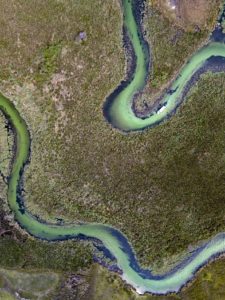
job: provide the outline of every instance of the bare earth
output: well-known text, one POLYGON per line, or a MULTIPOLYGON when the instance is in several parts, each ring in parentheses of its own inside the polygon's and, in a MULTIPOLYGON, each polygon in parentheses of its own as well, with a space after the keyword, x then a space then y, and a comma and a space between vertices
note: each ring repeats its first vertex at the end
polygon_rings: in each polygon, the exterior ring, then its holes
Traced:
POLYGON ((177 24, 178 24, 186 30, 197 30, 201 29, 208 28, 212 25, 212 21, 218 12, 219 3, 223 4, 221 0, 157 0, 159 1, 154 0, 150 0, 151 4, 156 7, 165 15, 171 19, 174 19, 177 24))

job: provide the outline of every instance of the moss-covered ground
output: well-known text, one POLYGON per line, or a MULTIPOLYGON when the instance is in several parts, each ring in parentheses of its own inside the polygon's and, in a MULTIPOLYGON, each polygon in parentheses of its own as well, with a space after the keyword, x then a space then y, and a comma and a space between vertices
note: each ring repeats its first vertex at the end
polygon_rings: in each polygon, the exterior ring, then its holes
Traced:
POLYGON ((4 269, 0 269, 0 278, 1 282, 0 295, 0 299, 6 300, 4 293, 8 292, 12 299, 18 299, 18 297, 22 297, 24 299, 32 299, 30 300, 37 299, 52 299, 53 295, 58 287, 62 276, 56 273, 45 272, 35 271, 29 272, 10 270, 4 269))
POLYGON ((74 300, 225 300, 225 291, 224 282, 225 278, 224 263, 224 259, 215 262, 203 269, 198 275, 197 279, 190 285, 177 294, 172 294, 165 296, 159 296, 149 295, 139 296, 128 287, 124 283, 118 276, 109 272, 98 265, 93 265, 90 269, 86 271, 85 276, 80 279, 80 285, 74 285, 73 289, 68 288, 68 284, 61 290, 61 294, 59 296, 63 294, 65 298, 59 298, 57 299, 74 300))
POLYGON ((0 299, 4 300, 13 299, 18 299, 18 297, 22 297, 26 299, 51 300, 140 300, 224 300, 225 296, 224 279, 225 281, 224 259, 214 262, 202 270, 192 284, 184 288, 180 293, 163 296, 146 295, 140 296, 133 291, 115 274, 110 273, 105 269, 98 265, 93 265, 84 271, 69 273, 42 271, 36 269, 26 270, 0 269, 0 299))
MULTIPOLYGON (((225 142, 224 131, 225 121, 224 101, 225 75, 205 76, 198 84, 187 101, 172 119, 154 129, 140 134, 122 135, 111 129, 102 116, 102 105, 105 98, 124 76, 125 60, 122 45, 120 7, 118 1, 88 0, 43 1, 41 0, 0 2, 0 50, 0 88, 14 103, 27 122, 32 136, 32 146, 31 163, 26 171, 24 182, 26 205, 34 213, 48 219, 64 218, 69 221, 81 220, 102 222, 114 225, 125 233, 133 245, 142 264, 150 265, 157 269, 165 269, 199 241, 203 240, 224 229, 225 209, 225 142), (80 31, 87 32, 87 41, 79 42, 76 38, 80 31)), ((207 38, 207 30, 194 33, 185 32, 177 27, 155 10, 149 8, 145 20, 145 26, 153 51, 153 67, 152 80, 153 92, 157 92, 170 78, 174 76, 187 57, 207 38)), ((0 261, 2 266, 9 267, 22 266, 72 270, 90 263, 90 249, 85 250, 82 244, 71 242, 63 244, 46 244, 26 237, 24 242, 14 236, 2 235, 0 242, 0 261)))

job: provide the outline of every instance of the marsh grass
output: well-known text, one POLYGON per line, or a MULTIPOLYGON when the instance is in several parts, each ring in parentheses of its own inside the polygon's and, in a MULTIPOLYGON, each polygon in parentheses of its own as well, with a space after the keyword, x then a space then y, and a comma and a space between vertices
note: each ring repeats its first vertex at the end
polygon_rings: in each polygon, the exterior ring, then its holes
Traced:
MULTIPOLYGON (((18 0, 15 5, 1 3, 2 24, 0 31, 2 41, 0 62, 2 67, 0 71, 0 88, 14 103, 27 122, 32 136, 32 151, 31 162, 25 173, 25 199, 27 207, 35 214, 54 221, 59 217, 69 221, 101 222, 113 225, 125 233, 134 247, 140 263, 158 268, 166 267, 180 256, 191 245, 195 245, 197 241, 208 238, 217 232, 224 230, 225 193, 224 186, 225 163, 224 156, 225 143, 224 132, 225 113, 223 107, 225 76, 221 75, 206 77, 200 81, 194 92, 171 120, 153 129, 138 134, 122 135, 110 127, 105 121, 102 114, 102 105, 105 98, 118 84, 124 75, 125 58, 122 47, 120 6, 117 1, 90 0, 42 1, 32 1, 18 0), (87 31, 87 41, 78 44, 74 39, 79 31, 87 31)), ((146 26, 151 29, 154 58, 158 61, 154 68, 154 76, 153 83, 156 89, 172 75, 187 57, 202 41, 206 36, 206 32, 201 36, 183 32, 177 43, 168 45, 168 40, 174 37, 177 30, 168 28, 166 21, 157 12, 153 12, 152 18, 146 26), (177 62, 173 64, 175 48, 177 62), (159 35, 161 45, 156 41, 159 35)), ((35 258, 37 260, 42 243, 30 241, 23 246, 15 244, 10 238, 2 240, 0 254, 5 256, 0 260, 6 264, 17 265, 22 263, 31 246, 36 249, 35 258)), ((36 261, 41 266, 52 267, 51 261, 36 261)), ((67 258, 57 257, 59 263, 67 258)))

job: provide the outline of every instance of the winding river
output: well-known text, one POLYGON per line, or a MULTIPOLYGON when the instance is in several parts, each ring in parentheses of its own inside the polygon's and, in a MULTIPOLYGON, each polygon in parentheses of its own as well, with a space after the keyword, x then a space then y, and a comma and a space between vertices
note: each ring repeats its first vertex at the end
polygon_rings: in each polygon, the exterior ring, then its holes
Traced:
MULTIPOLYGON (((117 267, 120 271, 121 277, 140 294, 147 292, 162 294, 179 291, 187 282, 191 280, 198 269, 204 265, 211 259, 225 252, 225 233, 221 233, 188 255, 186 259, 169 272, 158 276, 153 275, 150 270, 144 270, 138 264, 131 246, 124 235, 116 229, 106 225, 93 223, 87 224, 72 224, 64 225, 52 224, 44 222, 29 213, 25 206, 21 193, 21 181, 25 166, 29 161, 31 140, 27 126, 14 105, 6 97, 0 95, 0 108, 9 121, 14 131, 15 143, 15 150, 9 179, 7 196, 9 205, 19 225, 30 234, 37 238, 49 241, 58 241, 79 238, 98 239, 116 260, 117 267)), ((123 11, 124 33, 132 46, 132 59, 133 67, 127 80, 123 81, 106 100, 103 109, 104 115, 111 125, 121 131, 143 130, 144 128, 156 125, 175 112, 178 105, 183 101, 185 88, 195 73, 202 68, 207 61, 213 57, 225 57, 225 44, 221 41, 210 39, 208 43, 194 54, 180 71, 179 76, 175 79, 170 88, 161 98, 154 110, 146 118, 138 118, 132 108, 133 99, 144 87, 148 78, 150 63, 150 50, 142 34, 141 17, 141 11, 142 1, 136 0, 122 0, 121 7, 123 11)))

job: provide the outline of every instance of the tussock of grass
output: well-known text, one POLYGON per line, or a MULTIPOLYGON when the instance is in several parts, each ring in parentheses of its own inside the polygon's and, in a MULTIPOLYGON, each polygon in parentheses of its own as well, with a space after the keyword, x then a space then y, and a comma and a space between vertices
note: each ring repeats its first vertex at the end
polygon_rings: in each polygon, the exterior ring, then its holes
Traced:
POLYGON ((59 43, 49 45, 41 51, 41 56, 40 61, 38 67, 38 71, 35 77, 37 84, 42 84, 48 81, 51 77, 57 70, 58 61, 62 49, 62 45, 59 41, 59 43))

